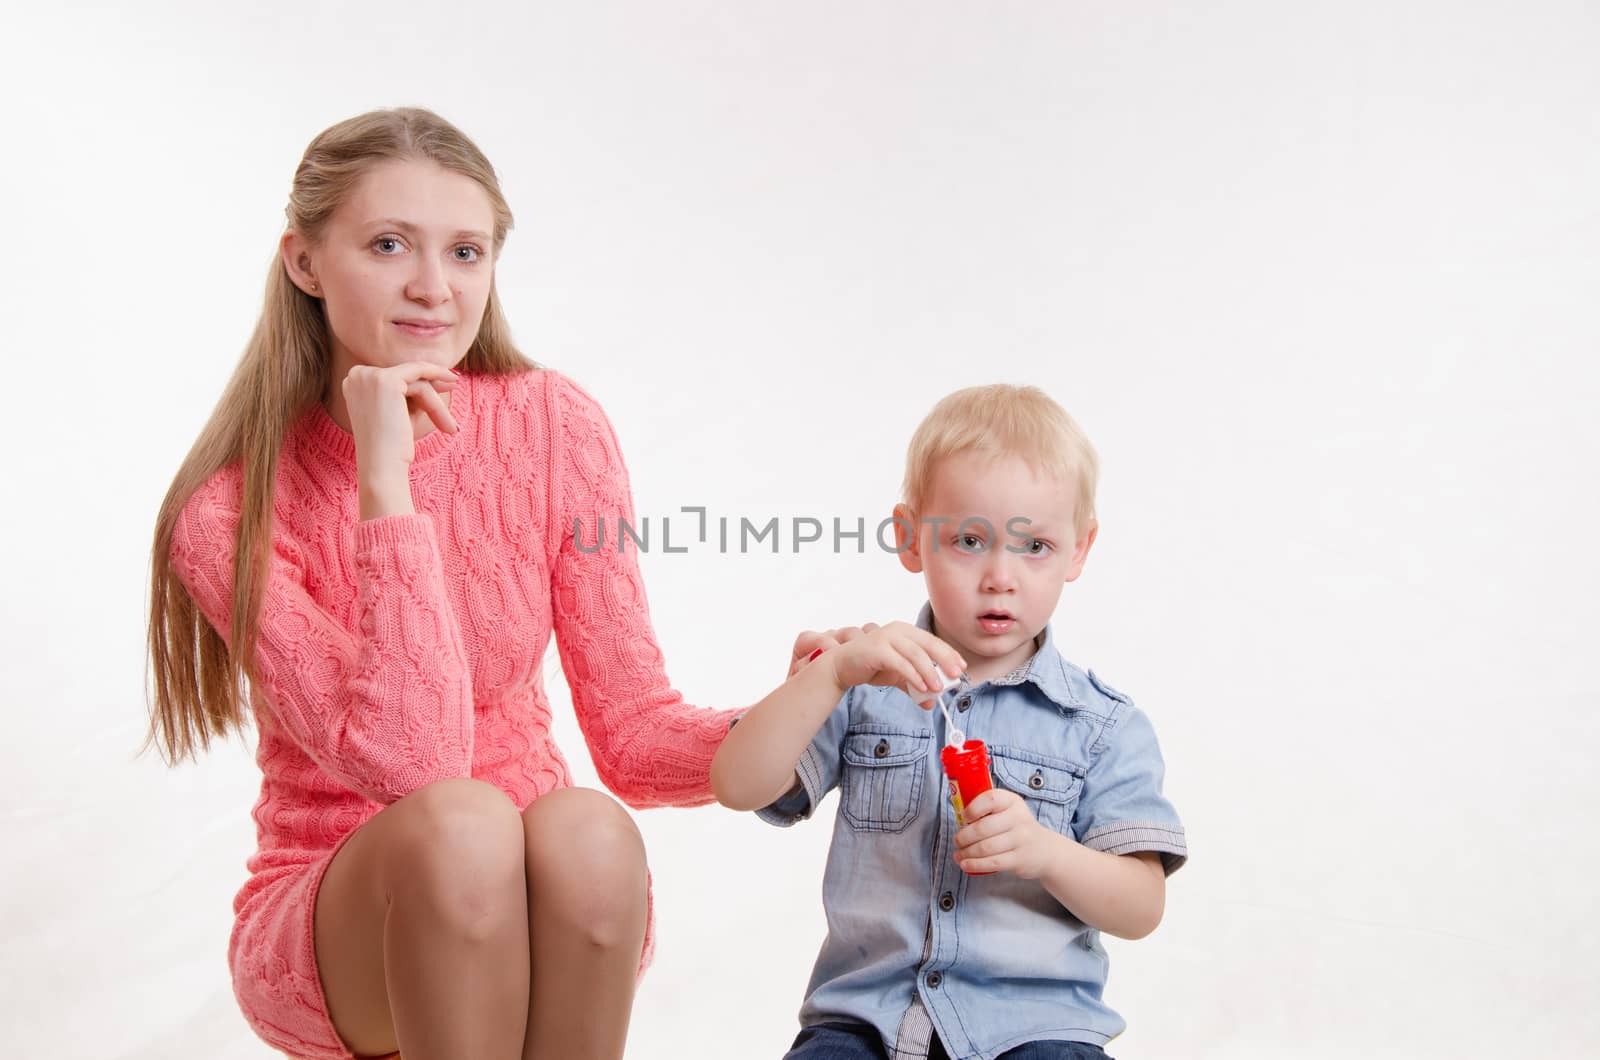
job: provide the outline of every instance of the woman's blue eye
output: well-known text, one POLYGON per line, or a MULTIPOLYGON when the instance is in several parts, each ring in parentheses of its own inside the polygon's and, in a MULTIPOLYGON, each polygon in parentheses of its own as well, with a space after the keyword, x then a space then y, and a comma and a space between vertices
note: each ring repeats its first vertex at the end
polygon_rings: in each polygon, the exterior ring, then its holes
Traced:
MULTIPOLYGON (((403 245, 399 239, 392 237, 380 237, 371 245, 383 256, 393 256, 403 249, 403 245)), ((467 264, 479 262, 483 252, 479 247, 471 245, 463 245, 454 249, 453 254, 458 262, 467 264)))

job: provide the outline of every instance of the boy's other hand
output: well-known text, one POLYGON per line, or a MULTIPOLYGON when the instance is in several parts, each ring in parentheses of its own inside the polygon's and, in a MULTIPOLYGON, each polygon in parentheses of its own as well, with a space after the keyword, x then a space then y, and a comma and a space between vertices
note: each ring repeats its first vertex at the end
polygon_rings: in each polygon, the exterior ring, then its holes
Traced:
POLYGON ((869 622, 859 627, 853 626, 819 632, 809 630, 803 631, 797 636, 791 656, 791 662, 787 676, 792 676, 810 662, 817 653, 832 648, 878 628, 878 624, 869 622))
POLYGON ((947 675, 954 676, 964 672, 966 665, 957 652, 942 640, 912 624, 898 621, 861 633, 819 656, 818 665, 829 664, 840 693, 854 685, 867 684, 900 688, 926 709, 931 709, 938 694, 943 690, 947 675))
POLYGON ((982 793, 965 806, 964 815, 968 823, 954 835, 955 859, 966 873, 1006 871, 1025 879, 1037 879, 1046 872, 1058 834, 1040 825, 1022 797, 1007 789, 993 788, 982 793))

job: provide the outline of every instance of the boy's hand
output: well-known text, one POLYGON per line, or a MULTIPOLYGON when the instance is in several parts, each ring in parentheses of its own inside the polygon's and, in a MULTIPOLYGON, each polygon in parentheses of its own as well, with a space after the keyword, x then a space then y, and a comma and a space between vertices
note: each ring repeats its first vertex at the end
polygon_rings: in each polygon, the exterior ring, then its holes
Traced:
POLYGON ((993 788, 982 793, 965 806, 964 815, 968 823, 954 835, 955 859, 964 871, 970 873, 1006 871, 1025 879, 1037 879, 1046 872, 1059 836, 1040 825, 1022 797, 1007 789, 993 788))
POLYGON ((955 650, 937 637, 909 623, 897 621, 854 636, 818 657, 817 664, 831 667, 840 694, 854 685, 867 684, 901 688, 925 709, 931 709, 937 695, 944 687, 946 673, 952 677, 965 671, 966 664, 955 650))
POLYGON ((860 627, 847 627, 820 632, 805 630, 797 636, 792 653, 788 676, 792 676, 807 664, 818 652, 825 651, 878 628, 878 624, 869 622, 860 627))

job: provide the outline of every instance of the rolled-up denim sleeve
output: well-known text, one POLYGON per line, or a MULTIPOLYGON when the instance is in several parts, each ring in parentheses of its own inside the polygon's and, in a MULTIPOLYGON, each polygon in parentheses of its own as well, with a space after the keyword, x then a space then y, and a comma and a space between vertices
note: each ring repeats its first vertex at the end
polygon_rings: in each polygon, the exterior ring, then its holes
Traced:
POLYGON ((1075 837, 1086 847, 1119 855, 1145 851, 1160 852, 1167 876, 1175 872, 1187 859, 1186 835, 1175 808, 1163 794, 1164 763, 1152 724, 1144 713, 1129 703, 1120 700, 1100 739, 1101 749, 1087 770, 1072 826, 1075 837))
POLYGON ((755 811, 761 819, 778 826, 787 827, 810 817, 823 798, 839 783, 841 767, 841 748, 856 690, 853 686, 837 704, 814 738, 802 753, 796 765, 799 782, 773 803, 755 811))

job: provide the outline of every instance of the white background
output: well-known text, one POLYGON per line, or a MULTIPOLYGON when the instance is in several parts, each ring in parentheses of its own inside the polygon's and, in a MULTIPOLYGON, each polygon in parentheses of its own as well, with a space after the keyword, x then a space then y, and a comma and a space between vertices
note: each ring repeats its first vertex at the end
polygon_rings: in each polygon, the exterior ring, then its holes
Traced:
MULTIPOLYGON (((1129 1018, 1117 1058, 1600 1056, 1595 646, 1600 242, 1600 17, 1589 3, 844 3, 308 4, 286 0, 249 13, 210 3, 36 6, 3 27, 6 440, 1 774, 5 837, 0 1005, 7 1056, 237 1059, 270 1057, 235 1010, 224 961, 232 895, 242 881, 258 773, 239 742, 177 772, 133 755, 144 729, 142 659, 150 533, 158 502, 249 336, 298 154, 320 128, 375 105, 426 104, 461 126, 494 160, 518 219, 498 282, 519 345, 596 393, 618 426, 644 516, 704 503, 713 515, 883 517, 895 499, 908 434, 937 397, 960 386, 999 380, 1041 384, 1079 418, 1103 454, 1100 543, 1055 616, 1062 650, 1132 695, 1155 721, 1192 849, 1155 936, 1111 946, 1110 1001, 1129 1018)), ((818 895, 833 799, 820 820, 786 832, 716 808, 639 814, 657 879, 660 955, 638 994, 629 1058, 776 1058, 788 1042, 822 927, 818 895)), ((813 544, 797 555, 649 554, 643 559, 656 628, 675 683, 695 703, 750 703, 778 680, 798 629, 915 615, 922 585, 876 548, 839 555, 813 544)), ((561 738, 584 782, 594 783, 553 651, 546 662, 561 738)))

